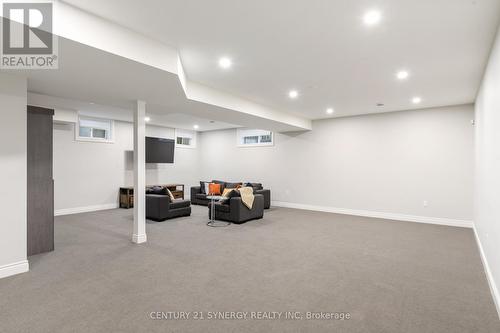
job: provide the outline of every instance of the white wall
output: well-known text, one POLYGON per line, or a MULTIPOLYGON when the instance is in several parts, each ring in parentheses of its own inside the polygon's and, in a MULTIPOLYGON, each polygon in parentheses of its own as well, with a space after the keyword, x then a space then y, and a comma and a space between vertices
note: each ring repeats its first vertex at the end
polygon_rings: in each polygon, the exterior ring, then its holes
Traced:
MULTIPOLYGON (((259 181, 272 190, 272 200, 278 205, 415 221, 459 225, 470 225, 473 218, 473 127, 470 121, 474 118, 472 105, 460 106, 314 121, 312 132, 275 134, 275 145, 270 147, 237 148, 236 129, 200 133, 196 149, 176 148, 174 164, 147 165, 147 184, 169 183, 176 182, 185 184, 187 197, 191 185, 197 185, 198 181, 219 178, 231 181, 259 181)), ((54 144, 55 208, 58 213, 115 207, 118 201, 118 187, 132 185, 132 123, 115 121, 115 144, 81 142, 75 141, 73 125, 55 125, 54 144)), ((174 138, 174 129, 148 126, 146 135, 174 138)))
MULTIPOLYGON (((56 214, 61 214, 103 208, 101 209, 117 207, 118 201, 118 189, 122 186, 133 186, 133 128, 131 123, 115 121, 114 143, 100 143, 75 141, 74 124, 54 124, 54 166, 55 206, 56 214)), ((175 148, 175 164, 147 164, 146 169, 146 184, 182 183, 186 185, 186 195, 189 196, 189 187, 197 183, 198 179, 197 171, 198 167, 198 149, 175 148)), ((165 138, 174 138, 174 129, 154 126, 147 126, 146 135, 165 138)))
POLYGON ((498 311, 500 316, 500 295, 498 289, 500 285, 500 31, 497 36, 495 45, 492 51, 489 62, 476 103, 476 152, 475 161, 476 165, 475 176, 476 181, 475 192, 475 210, 474 214, 475 228, 487 273, 498 311))
POLYGON ((28 271, 27 252, 27 131, 27 84, 24 78, 1 73, 0 78, 0 172, 0 278, 23 272, 28 271))
POLYGON ((472 204, 473 181, 473 105, 461 106, 314 121, 312 131, 292 134, 276 134, 274 147, 236 148, 236 130, 205 132, 200 135, 201 176, 206 180, 221 179, 232 181, 259 181, 272 190, 272 199, 281 205, 374 216, 458 225, 471 225, 473 210, 472 204))

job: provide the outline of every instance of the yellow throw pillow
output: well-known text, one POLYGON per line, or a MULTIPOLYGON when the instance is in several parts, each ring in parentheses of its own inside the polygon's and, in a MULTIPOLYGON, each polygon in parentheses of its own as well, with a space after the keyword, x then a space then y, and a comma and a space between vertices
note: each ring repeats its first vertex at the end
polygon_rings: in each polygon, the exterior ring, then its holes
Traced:
POLYGON ((234 189, 230 188, 226 188, 226 190, 225 188, 222 194, 223 197, 227 197, 234 189))

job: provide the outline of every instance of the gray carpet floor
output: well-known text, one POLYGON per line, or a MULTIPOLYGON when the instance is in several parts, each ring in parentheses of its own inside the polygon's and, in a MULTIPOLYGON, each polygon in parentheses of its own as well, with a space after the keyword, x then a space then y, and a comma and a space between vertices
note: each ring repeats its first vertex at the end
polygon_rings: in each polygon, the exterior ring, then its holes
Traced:
POLYGON ((500 332, 500 324, 487 283, 472 230, 468 229, 384 220, 281 208, 266 211, 264 219, 224 228, 206 227, 207 208, 194 205, 192 216, 158 223, 147 222, 148 244, 136 245, 131 243, 132 210, 121 209, 57 217, 55 222, 56 250, 51 253, 30 257, 30 272, 0 280, 0 332, 337 332, 500 332), (260 319, 211 319, 212 312, 248 311, 247 316, 264 316, 260 319), (307 312, 349 313, 349 320, 307 319, 307 312), (190 320, 151 319, 151 312, 177 312, 190 312, 190 320), (270 319, 257 312, 282 312, 282 319, 270 319), (194 312, 203 312, 204 320, 193 320, 194 312), (293 312, 293 318, 284 318, 286 312, 293 312))

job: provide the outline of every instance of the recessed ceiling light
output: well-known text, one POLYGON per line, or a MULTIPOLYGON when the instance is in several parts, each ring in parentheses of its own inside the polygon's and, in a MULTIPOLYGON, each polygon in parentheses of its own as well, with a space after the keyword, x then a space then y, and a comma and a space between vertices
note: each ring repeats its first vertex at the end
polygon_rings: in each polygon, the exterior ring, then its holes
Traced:
POLYGON ((150 117, 146 117, 143 119, 147 122, 148 122, 152 119, 150 117))
POLYGON ((195 129, 199 129, 199 125, 196 124, 192 127, 195 129))
POLYGON ((327 114, 333 114, 334 113, 334 109, 332 108, 328 108, 326 111, 327 114))
POLYGON ((227 57, 223 57, 219 59, 219 66, 222 68, 227 69, 231 67, 232 66, 232 62, 230 58, 227 57))
POLYGON ((294 99, 298 97, 298 91, 296 90, 290 90, 288 94, 290 98, 294 99))
POLYGON ((397 72, 396 77, 400 80, 404 80, 408 78, 409 76, 409 72, 404 70, 397 72))
POLYGON ((421 97, 413 97, 412 99, 412 103, 415 104, 420 104, 422 100, 421 97))
POLYGON ((96 103, 92 102, 89 102, 90 105, 94 105, 96 103))
POLYGON ((366 12, 363 17, 363 20, 366 25, 371 26, 378 24, 381 20, 382 16, 381 12, 377 10, 372 10, 367 12, 366 12))

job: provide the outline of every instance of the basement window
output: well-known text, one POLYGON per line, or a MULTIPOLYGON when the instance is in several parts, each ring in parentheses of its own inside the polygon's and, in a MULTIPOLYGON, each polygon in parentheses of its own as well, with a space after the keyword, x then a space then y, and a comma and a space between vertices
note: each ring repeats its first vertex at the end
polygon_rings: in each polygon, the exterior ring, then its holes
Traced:
POLYGON ((196 133, 197 132, 188 130, 176 129, 175 133, 176 141, 176 147, 183 148, 196 148, 196 133))
POLYGON ((237 129, 237 146, 242 147, 270 146, 274 145, 273 138, 273 132, 265 130, 255 129, 237 129))
POLYGON ((177 144, 179 145, 183 145, 190 146, 192 141, 192 138, 186 137, 177 137, 177 144))
POLYGON ((108 119, 94 118, 89 117, 79 116, 78 121, 76 127, 76 140, 79 141, 100 142, 109 143, 113 143, 113 134, 114 124, 113 120, 108 119))

